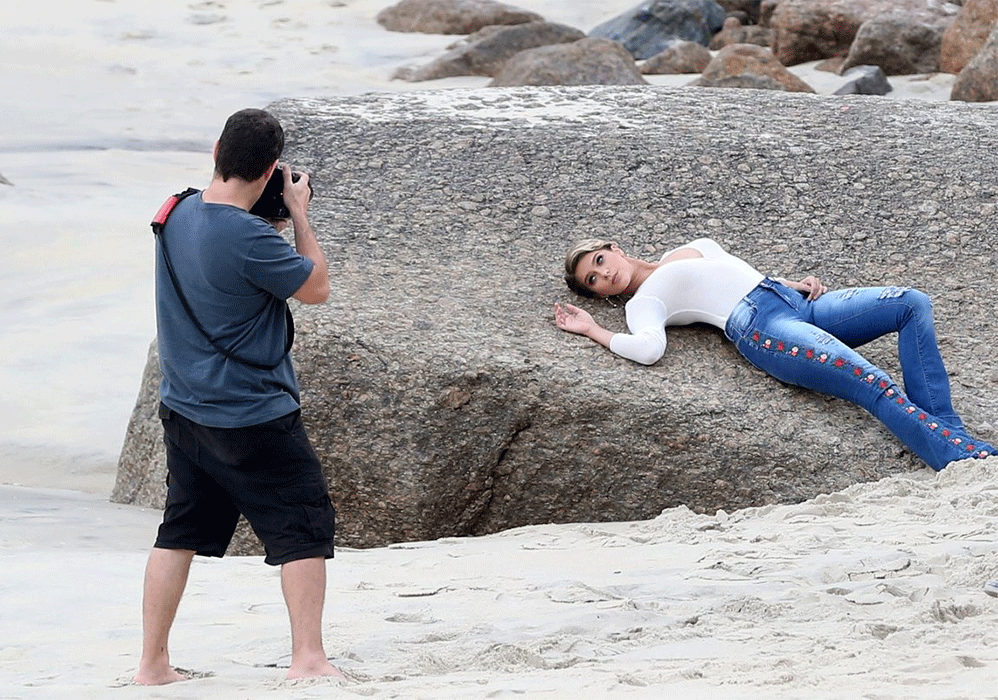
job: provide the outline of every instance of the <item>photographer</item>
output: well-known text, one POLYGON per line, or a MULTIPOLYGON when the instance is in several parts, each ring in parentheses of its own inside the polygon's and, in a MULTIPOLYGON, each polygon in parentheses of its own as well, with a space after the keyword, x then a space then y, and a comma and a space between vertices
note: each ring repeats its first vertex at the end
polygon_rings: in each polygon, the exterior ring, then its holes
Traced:
POLYGON ((334 513, 321 467, 301 424, 298 385, 289 355, 294 330, 285 301, 291 297, 310 305, 324 302, 330 293, 327 264, 306 215, 311 193, 306 174, 293 178, 289 167, 283 167, 283 201, 295 230, 293 248, 267 221, 250 213, 277 168, 284 145, 283 128, 270 113, 248 108, 230 116, 215 147, 213 180, 205 190, 169 200, 153 223, 157 234, 156 299, 158 340, 162 375, 160 413, 167 447, 168 491, 164 517, 146 567, 143 609, 143 649, 135 683, 152 685, 184 680, 187 676, 170 665, 168 638, 194 555, 223 557, 242 513, 264 544, 267 564, 281 566, 282 589, 289 612, 293 650, 287 677, 342 676, 326 659, 320 626, 326 586, 326 559, 333 556, 334 513))

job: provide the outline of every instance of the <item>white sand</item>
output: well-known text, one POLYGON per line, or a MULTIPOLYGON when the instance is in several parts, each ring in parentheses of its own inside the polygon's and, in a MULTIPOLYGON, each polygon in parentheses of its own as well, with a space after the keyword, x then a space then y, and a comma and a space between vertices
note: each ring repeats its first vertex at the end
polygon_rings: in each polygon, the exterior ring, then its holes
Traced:
MULTIPOLYGON (((642 523, 532 527, 484 538, 417 543, 367 551, 341 550, 331 566, 326 623, 328 650, 354 680, 346 686, 280 683, 289 643, 277 572, 254 558, 198 561, 173 634, 174 663, 212 676, 156 690, 126 685, 137 662, 142 568, 160 513, 105 502, 153 330, 149 218, 167 193, 208 180, 210 146, 228 113, 280 97, 484 86, 486 78, 457 78, 426 85, 392 82, 390 76, 399 65, 428 62, 457 37, 388 34, 373 19, 388 0, 226 0, 203 2, 116 0, 40 0, 4 5, 0 51, 0 173, 15 185, 0 188, 0 484, 0 508, 0 698, 291 698, 368 696, 390 698, 998 698, 998 600, 983 595, 980 584, 998 573, 996 459, 860 486, 803 504, 705 518, 679 508, 642 523)), ((529 0, 519 5, 585 30, 631 6, 634 0, 529 0)), ((891 99, 946 100, 953 76, 893 77, 891 99)), ((831 92, 842 80, 809 64, 792 69, 820 93, 831 92)), ((693 76, 660 76, 653 83, 680 86, 693 76)))
POLYGON ((320 697, 455 698, 828 698, 989 698, 998 686, 998 600, 981 593, 980 583, 998 570, 998 458, 861 485, 801 504, 701 517, 679 507, 647 522, 528 527, 482 538, 404 544, 375 550, 340 550, 331 565, 326 621, 327 650, 352 681, 344 687, 280 682, 287 661, 287 625, 276 571, 251 558, 197 561, 172 637, 175 664, 212 676, 154 691, 127 685, 140 640, 138 613, 145 543, 159 513, 109 504, 90 494, 0 487, 0 562, 3 614, 0 618, 0 698, 303 698, 320 697))

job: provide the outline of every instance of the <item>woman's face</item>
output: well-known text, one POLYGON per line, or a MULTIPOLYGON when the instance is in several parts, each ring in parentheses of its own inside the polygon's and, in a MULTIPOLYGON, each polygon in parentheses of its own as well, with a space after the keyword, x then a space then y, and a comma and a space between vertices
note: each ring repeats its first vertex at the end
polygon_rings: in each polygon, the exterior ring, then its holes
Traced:
POLYGON ((632 265, 615 243, 608 249, 602 248, 582 256, 575 270, 575 277, 578 282, 601 297, 613 296, 624 292, 630 283, 633 273, 632 265))

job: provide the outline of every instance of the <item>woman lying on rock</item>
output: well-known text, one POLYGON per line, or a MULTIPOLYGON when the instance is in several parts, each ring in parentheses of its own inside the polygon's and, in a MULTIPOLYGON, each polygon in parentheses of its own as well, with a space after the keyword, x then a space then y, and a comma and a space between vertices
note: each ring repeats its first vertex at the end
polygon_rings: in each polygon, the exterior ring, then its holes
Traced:
POLYGON ((956 460, 998 455, 998 449, 969 435, 952 406, 948 376, 938 349, 929 298, 918 290, 896 287, 856 288, 829 292, 817 277, 810 276, 798 282, 766 277, 710 239, 699 239, 666 253, 657 263, 629 257, 615 243, 599 240, 580 241, 565 257, 565 279, 571 290, 588 297, 631 296, 625 307, 629 333, 613 333, 597 324, 589 313, 572 305, 555 305, 556 324, 563 330, 586 336, 626 358, 649 365, 662 358, 666 347, 665 326, 704 322, 720 328, 749 362, 783 382, 843 398, 869 411, 935 471, 956 460), (853 349, 890 332, 897 332, 904 393, 886 374, 853 349))

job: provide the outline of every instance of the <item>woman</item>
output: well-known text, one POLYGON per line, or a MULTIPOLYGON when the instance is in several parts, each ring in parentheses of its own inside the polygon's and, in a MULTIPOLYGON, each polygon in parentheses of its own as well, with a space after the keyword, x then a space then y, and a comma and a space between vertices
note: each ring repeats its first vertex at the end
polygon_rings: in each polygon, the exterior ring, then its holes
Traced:
POLYGON ((629 257, 615 243, 598 240, 581 241, 565 256, 566 282, 573 291, 589 297, 631 296, 625 307, 629 333, 612 333, 595 322, 590 314, 572 305, 555 305, 556 323, 560 329, 589 337, 619 355, 646 365, 661 359, 666 347, 665 326, 704 322, 722 329, 744 357, 757 367, 784 382, 843 398, 868 410, 933 469, 942 470, 950 461, 998 455, 995 447, 969 436, 951 403, 949 380, 937 347, 930 300, 923 292, 908 288, 858 288, 829 292, 816 276, 796 282, 766 277, 710 239, 699 239, 666 253, 657 263, 629 257), (882 371, 852 349, 890 332, 897 332, 904 392, 882 371))

